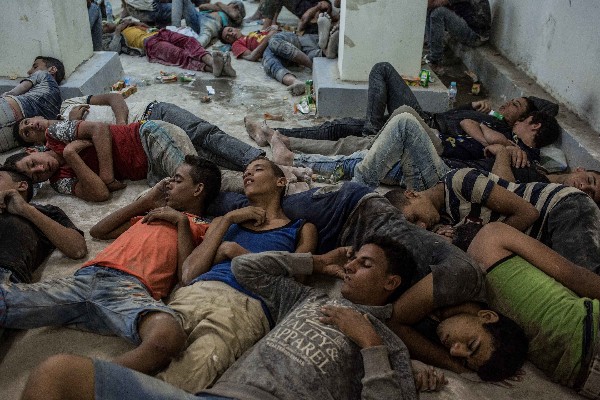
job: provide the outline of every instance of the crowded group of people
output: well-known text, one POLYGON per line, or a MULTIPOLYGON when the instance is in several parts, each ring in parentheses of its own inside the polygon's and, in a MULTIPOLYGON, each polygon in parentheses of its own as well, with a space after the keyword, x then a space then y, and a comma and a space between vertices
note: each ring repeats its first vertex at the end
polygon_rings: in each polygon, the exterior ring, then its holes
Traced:
MULTIPOLYGON (((249 145, 209 122, 211 115, 196 115, 174 104, 157 101, 128 104, 115 92, 62 100, 59 86, 65 75, 63 63, 54 57, 38 56, 23 81, 1 97, 0 151, 26 147, 8 156, 0 168, 0 330, 60 326, 124 338, 136 347, 109 361, 68 354, 52 355, 31 373, 22 397, 26 399, 349 399, 417 399, 419 391, 441 391, 447 383, 443 370, 477 374, 482 381, 500 382, 516 376, 527 359, 553 380, 593 399, 599 398, 600 244, 600 172, 578 167, 568 172, 546 173, 540 165, 540 150, 560 138, 556 103, 532 96, 510 99, 492 116, 488 100, 478 100, 441 113, 427 113, 390 63, 375 63, 369 77, 366 118, 342 118, 309 127, 273 126, 245 117, 246 131, 258 146, 249 145), (134 201, 107 214, 89 230, 90 237, 113 241, 70 276, 37 281, 32 276, 55 248, 70 259, 83 259, 88 252, 83 233, 60 207, 35 203, 34 186, 47 181, 58 194, 95 202, 111 201, 112 193, 124 189, 127 181, 147 180, 149 188, 134 201), (339 281, 336 290, 326 292, 307 283, 311 274, 339 281), (339 178, 335 185, 313 184, 312 173, 339 178), (292 192, 291 180, 301 184, 292 192)), ((235 78, 230 56, 263 62, 266 73, 301 95, 305 85, 285 66, 289 61, 311 68, 313 56, 335 57, 339 36, 335 11, 340 2, 262 0, 256 16, 264 20, 263 29, 243 36, 238 28, 246 15, 243 3, 123 0, 123 12, 138 19, 103 25, 105 40, 94 40, 94 46, 148 56, 148 60, 235 78), (275 22, 283 5, 299 18, 299 33, 280 31, 275 22), (149 30, 149 25, 180 27, 183 18, 196 37, 165 29, 149 30), (216 38, 231 45, 231 53, 205 50, 216 38)), ((443 64, 443 32, 471 46, 488 41, 491 19, 488 1, 429 0, 426 33, 430 66, 438 70, 443 64)), ((98 4, 88 0, 91 28, 98 4)))

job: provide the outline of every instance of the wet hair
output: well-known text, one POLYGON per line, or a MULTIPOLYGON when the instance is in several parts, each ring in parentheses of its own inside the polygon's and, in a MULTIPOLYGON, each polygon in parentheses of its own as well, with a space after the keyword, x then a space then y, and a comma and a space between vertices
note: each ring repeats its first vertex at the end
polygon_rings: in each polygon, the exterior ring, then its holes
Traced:
POLYGON ((24 181, 27 185, 27 189, 25 198, 27 202, 30 202, 33 196, 33 183, 31 179, 26 175, 20 171, 15 168, 14 166, 5 164, 4 166, 0 166, 0 171, 6 172, 10 175, 13 182, 19 182, 24 181))
POLYGON ((185 155, 184 163, 192 167, 190 173, 193 182, 196 184, 202 183, 204 186, 204 191, 205 195, 204 200, 204 204, 206 205, 213 201, 216 198, 220 191, 221 185, 221 172, 217 166, 217 165, 212 162, 197 156, 191 155, 185 155))
POLYGON ((522 121, 530 116, 532 117, 531 123, 534 124, 540 123, 540 127, 534 138, 534 148, 540 148, 549 145, 555 142, 560 135, 561 129, 555 117, 540 111, 534 111, 521 118, 522 121))
POLYGON ((412 255, 405 246, 395 241, 385 234, 371 233, 361 241, 360 246, 361 247, 367 244, 373 244, 379 246, 384 252, 388 264, 387 273, 401 276, 401 284, 388 297, 387 302, 390 303, 394 301, 398 298, 412 285, 412 281, 416 271, 417 265, 412 255))
POLYGON ((34 61, 39 59, 45 62, 47 68, 56 67, 57 70, 54 76, 59 85, 65 77, 65 69, 63 63, 59 60, 55 58, 51 57, 41 56, 37 56, 34 61))
POLYGON ((19 133, 19 128, 20 122, 24 119, 20 119, 13 124, 12 129, 12 133, 15 140, 20 146, 25 147, 31 145, 31 143, 26 142, 19 133))
POLYGON ((499 313, 498 314, 499 320, 494 323, 487 323, 482 326, 492 335, 494 351, 487 362, 479 367, 477 374, 483 381, 501 381, 514 376, 523 365, 526 359, 528 351, 528 340, 522 328, 511 319, 499 313))
POLYGON ((239 11, 239 17, 234 19, 231 15, 227 14, 231 20, 235 25, 235 26, 239 26, 242 24, 244 17, 245 19, 246 13, 245 6, 241 0, 233 0, 228 3, 228 5, 237 5, 237 7, 239 11))
POLYGON ((385 193, 384 197, 389 200, 391 204, 395 207, 400 210, 406 206, 409 205, 410 201, 405 195, 406 189, 404 188, 397 188, 399 189, 394 189, 385 193))

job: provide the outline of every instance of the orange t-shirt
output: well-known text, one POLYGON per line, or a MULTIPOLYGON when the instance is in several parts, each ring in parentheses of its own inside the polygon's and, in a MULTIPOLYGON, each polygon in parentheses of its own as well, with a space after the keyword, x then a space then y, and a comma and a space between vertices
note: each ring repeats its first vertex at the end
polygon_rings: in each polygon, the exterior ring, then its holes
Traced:
MULTIPOLYGON (((147 288, 153 297, 158 300, 168 295, 177 282, 178 252, 178 245, 177 228, 172 224, 165 222, 154 222, 150 224, 141 223, 142 217, 136 217, 131 220, 132 226, 90 261, 84 264, 83 268, 93 265, 99 265, 123 271, 139 279, 147 288)), ((209 224, 195 215, 187 214, 194 242, 197 245, 201 243, 209 224)))

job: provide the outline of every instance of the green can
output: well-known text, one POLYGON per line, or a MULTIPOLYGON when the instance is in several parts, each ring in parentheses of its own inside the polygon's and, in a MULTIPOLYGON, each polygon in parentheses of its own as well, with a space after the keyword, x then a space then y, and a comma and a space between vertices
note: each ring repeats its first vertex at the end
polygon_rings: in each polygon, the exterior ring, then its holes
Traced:
POLYGON ((313 94, 312 96, 313 81, 311 80, 306 80, 305 83, 305 94, 307 98, 308 102, 308 104, 310 104, 314 103, 313 94))
POLYGON ((422 69, 419 76, 420 78, 420 86, 424 87, 428 87, 428 84, 430 80, 430 71, 426 69, 422 69))

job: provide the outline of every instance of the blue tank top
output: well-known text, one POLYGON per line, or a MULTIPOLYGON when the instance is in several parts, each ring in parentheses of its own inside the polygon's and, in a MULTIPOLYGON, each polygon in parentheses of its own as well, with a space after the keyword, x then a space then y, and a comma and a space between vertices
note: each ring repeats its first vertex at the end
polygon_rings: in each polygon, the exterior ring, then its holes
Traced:
MULTIPOLYGON (((285 226, 265 231, 253 231, 240 225, 236 224, 231 225, 224 236, 223 241, 235 242, 247 250, 253 253, 257 253, 267 251, 283 251, 294 252, 297 246, 298 238, 298 233, 306 221, 302 219, 288 222, 285 226)), ((213 265, 210 270, 194 279, 191 284, 200 281, 220 281, 225 283, 237 290, 253 298, 259 299, 271 326, 273 322, 266 306, 260 297, 242 287, 235 278, 231 270, 231 260, 227 260, 220 263, 213 265)))

